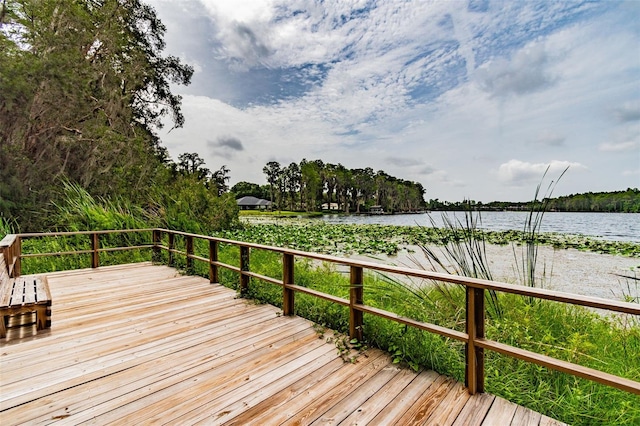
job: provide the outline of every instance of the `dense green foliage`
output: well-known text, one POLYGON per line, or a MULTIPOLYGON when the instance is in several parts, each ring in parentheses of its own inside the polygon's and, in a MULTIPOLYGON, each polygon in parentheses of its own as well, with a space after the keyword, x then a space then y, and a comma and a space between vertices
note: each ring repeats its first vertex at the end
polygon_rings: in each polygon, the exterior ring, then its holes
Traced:
POLYGON ((239 225, 237 217, 238 209, 235 201, 229 193, 218 197, 216 192, 197 182, 193 176, 181 176, 167 183, 169 186, 166 191, 156 191, 154 204, 142 207, 125 199, 96 199, 78 185, 64 184, 65 196, 50 219, 61 229, 74 231, 81 230, 138 229, 157 227, 184 230, 182 231, 206 234, 226 228, 232 228, 239 225))
POLYGON ((559 197, 550 200, 549 209, 556 211, 573 211, 596 212, 627 212, 640 213, 640 190, 637 188, 629 188, 625 191, 607 192, 592 193, 592 192, 559 197))
MULTIPOLYGON (((119 205, 125 204, 143 210, 145 215, 174 228, 203 232, 228 225, 236 207, 231 196, 220 196, 227 191, 228 170, 225 166, 213 173, 206 169, 197 154, 182 154, 177 163, 171 162, 155 133, 162 125, 162 117, 169 113, 176 127, 184 123, 180 108, 181 97, 171 92, 170 84, 188 84, 194 70, 175 57, 163 56, 165 27, 158 19, 153 9, 139 0, 4 0, 0 6, 0 216, 12 220, 23 232, 65 227, 68 222, 55 222, 52 206, 66 203, 64 187, 67 182, 92 197, 119 205)), ((86 222, 72 221, 74 228, 86 222)))
POLYGON ((270 161, 262 168, 268 183, 266 191, 258 185, 246 182, 236 185, 232 189, 237 198, 248 195, 270 199, 280 209, 311 212, 323 210, 338 210, 348 213, 366 211, 372 206, 378 205, 386 212, 410 212, 425 209, 424 197, 425 190, 420 183, 399 179, 389 175, 383 171, 374 172, 372 168, 358 169, 349 169, 341 164, 325 163, 321 160, 308 161, 304 159, 298 164, 294 162, 283 168, 277 161, 270 161))
MULTIPOLYGON (((625 191, 621 191, 575 194, 548 199, 548 210, 564 212, 609 212, 632 213, 640 213, 640 190, 636 188, 629 188, 625 191)), ((452 202, 442 202, 437 199, 432 199, 427 202, 427 207, 431 210, 440 210, 457 211, 466 210, 471 205, 474 210, 500 211, 504 210, 523 211, 530 211, 533 202, 503 202, 497 201, 486 203, 472 201, 452 202)))
POLYGON ((270 189, 268 185, 264 185, 262 186, 257 184, 244 181, 241 181, 232 186, 230 190, 234 195, 236 199, 246 196, 253 196, 257 198, 265 199, 269 199, 270 195, 270 189))

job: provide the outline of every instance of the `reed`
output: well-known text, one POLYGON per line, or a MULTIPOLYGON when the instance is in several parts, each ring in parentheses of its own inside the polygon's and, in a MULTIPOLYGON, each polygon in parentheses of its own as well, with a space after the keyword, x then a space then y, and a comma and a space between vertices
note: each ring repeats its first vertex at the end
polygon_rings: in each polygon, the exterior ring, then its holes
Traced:
MULTIPOLYGON (((432 270, 440 270, 451 274, 484 279, 493 281, 493 276, 490 269, 486 249, 485 233, 480 230, 481 222, 481 215, 479 211, 474 214, 468 202, 465 210, 464 223, 458 218, 453 219, 445 214, 441 216, 446 227, 442 228, 436 227, 435 220, 430 216, 432 227, 439 238, 444 244, 435 249, 425 244, 418 244, 428 261, 432 270)), ((491 290, 486 292, 487 312, 490 317, 501 317, 503 314, 498 297, 495 291, 491 290)), ((450 286, 439 282, 433 282, 433 287, 448 299, 452 300, 450 286)), ((419 268, 426 269, 425 265, 415 262, 419 268)))
MULTIPOLYGON (((540 182, 537 186, 533 199, 530 204, 529 213, 525 222, 521 233, 520 244, 521 249, 519 256, 516 249, 516 245, 512 243, 512 247, 514 255, 516 274, 520 279, 521 285, 532 287, 543 287, 545 281, 546 267, 539 279, 536 274, 538 263, 538 251, 540 231, 544 215, 548 210, 549 202, 557 184, 567 171, 568 167, 564 169, 557 179, 550 182, 541 200, 538 200, 543 182, 550 168, 547 167, 540 182)), ((533 298, 529 301, 533 304, 533 298)))

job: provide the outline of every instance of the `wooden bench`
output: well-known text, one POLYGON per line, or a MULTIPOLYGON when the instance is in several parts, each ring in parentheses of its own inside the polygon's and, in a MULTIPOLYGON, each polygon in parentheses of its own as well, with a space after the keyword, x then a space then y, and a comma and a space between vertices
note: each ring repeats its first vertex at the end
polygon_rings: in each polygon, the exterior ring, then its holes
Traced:
POLYGON ((0 253, 0 338, 6 338, 9 316, 35 312, 36 316, 36 327, 38 331, 51 326, 51 309, 52 301, 46 277, 40 277, 31 275, 14 278, 10 277, 8 268, 2 253, 0 253))

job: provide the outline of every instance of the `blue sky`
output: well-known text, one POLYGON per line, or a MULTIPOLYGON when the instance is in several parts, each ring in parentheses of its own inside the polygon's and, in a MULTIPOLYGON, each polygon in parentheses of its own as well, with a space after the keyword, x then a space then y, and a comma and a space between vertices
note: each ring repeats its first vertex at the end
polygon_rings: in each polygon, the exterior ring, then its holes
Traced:
POLYGON ((317 159, 351 168, 371 167, 401 178, 421 182, 427 191, 425 199, 494 201, 529 201, 547 166, 553 179, 569 166, 553 195, 620 190, 640 185, 640 1, 619 2, 451 0, 422 1, 198 0, 148 0, 166 26, 167 51, 195 67, 192 85, 173 89, 183 96, 184 128, 159 133, 174 159, 182 152, 198 152, 213 171, 226 164, 231 170, 231 185, 241 180, 264 184, 263 165, 274 160, 282 164, 317 159))

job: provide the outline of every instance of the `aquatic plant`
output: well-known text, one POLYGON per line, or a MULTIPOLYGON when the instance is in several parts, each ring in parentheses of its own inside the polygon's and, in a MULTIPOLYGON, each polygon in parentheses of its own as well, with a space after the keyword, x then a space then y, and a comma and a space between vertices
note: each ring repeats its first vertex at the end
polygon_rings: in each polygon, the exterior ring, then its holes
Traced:
MULTIPOLYGON (((531 287, 537 287, 536 271, 538 260, 538 252, 540 228, 542 223, 543 217, 548 208, 549 201, 556 186, 569 167, 565 168, 559 176, 557 180, 550 182, 548 187, 542 200, 537 200, 540 193, 541 186, 550 168, 547 167, 539 184, 537 185, 533 200, 530 204, 529 214, 523 228, 521 241, 524 242, 521 252, 520 257, 516 254, 516 246, 512 244, 515 261, 515 266, 517 273, 521 280, 521 284, 531 287)), ((543 283, 545 274, 543 273, 540 285, 540 288, 543 283)))
MULTIPOLYGON (((429 215, 433 227, 440 236, 440 241, 447 241, 436 249, 424 244, 419 244, 420 248, 429 262, 432 270, 440 270, 451 274, 484 279, 493 281, 493 276, 490 269, 486 251, 485 234, 479 231, 479 223, 481 226, 481 215, 479 211, 474 214, 469 205, 465 213, 465 220, 463 224, 459 218, 454 220, 443 213, 442 217, 445 228, 436 228, 434 219, 429 215)), ((486 292, 486 299, 488 306, 487 312, 491 317, 502 317, 502 309, 495 291, 491 290, 486 292)), ((435 289, 450 299, 450 285, 435 281, 433 285, 435 289)), ((420 263, 416 261, 416 266, 425 269, 420 263)))

